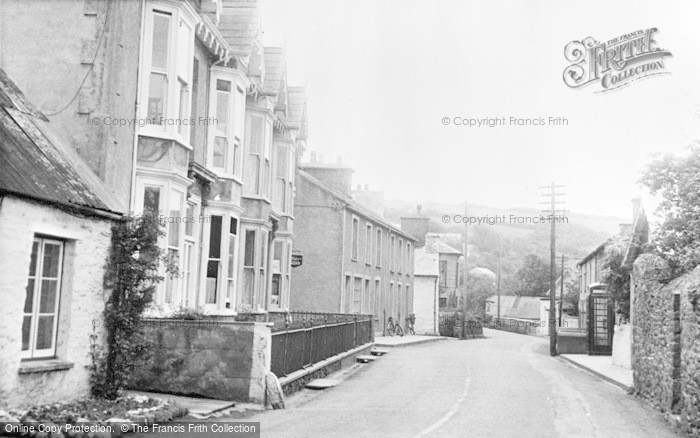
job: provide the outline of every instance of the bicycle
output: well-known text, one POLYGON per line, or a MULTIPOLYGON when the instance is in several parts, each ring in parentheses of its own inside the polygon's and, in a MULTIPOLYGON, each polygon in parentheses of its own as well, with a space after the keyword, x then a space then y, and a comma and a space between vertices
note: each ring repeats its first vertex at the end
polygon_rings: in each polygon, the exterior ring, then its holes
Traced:
POLYGON ((387 325, 387 331, 390 337, 395 335, 393 334, 397 334, 399 336, 404 336, 403 330, 400 326, 399 324, 395 324, 393 318, 394 317, 389 317, 387 325))

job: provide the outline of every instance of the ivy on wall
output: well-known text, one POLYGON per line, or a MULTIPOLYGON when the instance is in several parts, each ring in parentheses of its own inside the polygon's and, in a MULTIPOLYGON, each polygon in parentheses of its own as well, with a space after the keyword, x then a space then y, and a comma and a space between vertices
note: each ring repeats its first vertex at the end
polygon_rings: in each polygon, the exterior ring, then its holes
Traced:
POLYGON ((104 310, 104 325, 106 329, 106 346, 101 345, 101 337, 94 332, 91 336, 91 388, 94 396, 113 399, 119 396, 119 392, 127 385, 132 371, 138 363, 146 358, 148 345, 143 331, 142 316, 143 312, 152 301, 157 286, 163 279, 158 270, 161 261, 165 261, 167 274, 176 275, 172 270, 172 264, 165 259, 163 252, 158 245, 158 240, 164 233, 155 216, 144 215, 137 217, 128 217, 112 226, 110 255, 106 268, 104 281, 106 290, 111 291, 104 310))

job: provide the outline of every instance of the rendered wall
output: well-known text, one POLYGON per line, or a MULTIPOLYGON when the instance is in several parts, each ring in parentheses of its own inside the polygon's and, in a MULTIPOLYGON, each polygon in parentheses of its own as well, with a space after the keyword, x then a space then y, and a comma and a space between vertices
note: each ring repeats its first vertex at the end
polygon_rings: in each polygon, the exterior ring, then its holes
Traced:
MULTIPOLYGON (((35 404, 45 404, 74 399, 89 395, 89 373, 86 367, 89 363, 89 337, 95 326, 99 332, 102 325, 104 304, 103 275, 110 245, 111 221, 76 216, 51 207, 8 196, 0 199, 0 295, 0 371, 0 408, 29 406, 35 404), (22 321, 33 239, 36 233, 65 241, 62 285, 60 298, 57 343, 57 359, 63 363, 72 364, 72 368, 45 372, 20 373, 20 368, 27 365, 20 359, 22 321)), ((32 361, 34 365, 49 364, 50 360, 32 361)))

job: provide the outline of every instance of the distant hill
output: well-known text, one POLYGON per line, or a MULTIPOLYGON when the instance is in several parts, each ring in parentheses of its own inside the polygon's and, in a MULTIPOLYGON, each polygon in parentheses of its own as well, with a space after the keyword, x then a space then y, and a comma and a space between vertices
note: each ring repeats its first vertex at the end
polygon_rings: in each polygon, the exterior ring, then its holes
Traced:
MULTIPOLYGON (((545 259, 549 259, 549 238, 550 228, 549 224, 513 223, 526 218, 539 217, 540 211, 530 208, 500 208, 482 205, 469 204, 469 217, 489 217, 492 221, 505 219, 505 223, 473 225, 469 227, 470 242, 476 245, 479 253, 495 253, 496 248, 491 247, 496 244, 499 235, 506 241, 508 254, 514 263, 529 252, 545 259)), ((570 212, 565 214, 568 223, 557 223, 557 254, 568 254, 573 260, 582 258, 610 237, 618 232, 621 224, 630 220, 612 216, 593 215, 570 212)), ((432 232, 461 233, 463 229, 463 224, 453 222, 454 215, 464 215, 464 206, 459 204, 423 203, 421 213, 431 218, 430 224, 432 232), (450 223, 444 223, 442 219, 446 215, 450 216, 450 223)), ((416 214, 416 203, 399 200, 386 200, 384 204, 384 215, 390 222, 399 223, 402 216, 416 214)))

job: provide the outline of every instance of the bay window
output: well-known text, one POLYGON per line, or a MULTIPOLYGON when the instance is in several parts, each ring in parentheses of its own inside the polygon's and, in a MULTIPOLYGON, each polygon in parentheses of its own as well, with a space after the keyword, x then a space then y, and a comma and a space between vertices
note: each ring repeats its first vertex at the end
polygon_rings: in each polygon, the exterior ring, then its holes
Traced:
POLYGON ((212 208, 205 220, 208 224, 208 245, 206 263, 206 272, 203 302, 204 308, 213 311, 220 311, 224 309, 231 309, 236 297, 237 279, 238 241, 239 223, 238 218, 231 216, 225 211, 212 208))
POLYGON ((192 65, 194 46, 194 28, 197 17, 196 12, 185 2, 177 6, 163 2, 148 2, 145 18, 145 34, 143 58, 143 73, 140 86, 142 106, 141 118, 147 122, 139 128, 141 134, 159 137, 172 138, 185 145, 189 145, 190 109, 192 78, 192 65))
POLYGON ((212 71, 209 115, 212 119, 212 126, 209 133, 207 160, 210 167, 221 176, 228 177, 240 177, 242 170, 242 157, 241 146, 244 133, 245 92, 247 83, 239 74, 231 70, 217 67, 212 71))
POLYGON ((245 188, 244 194, 270 199, 271 183, 271 169, 272 131, 272 123, 267 117, 261 114, 246 114, 246 141, 248 154, 246 158, 246 166, 244 178, 245 188))

